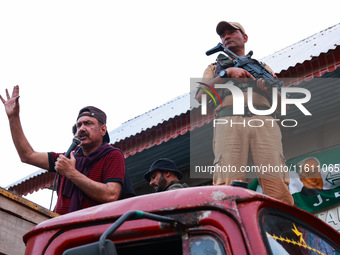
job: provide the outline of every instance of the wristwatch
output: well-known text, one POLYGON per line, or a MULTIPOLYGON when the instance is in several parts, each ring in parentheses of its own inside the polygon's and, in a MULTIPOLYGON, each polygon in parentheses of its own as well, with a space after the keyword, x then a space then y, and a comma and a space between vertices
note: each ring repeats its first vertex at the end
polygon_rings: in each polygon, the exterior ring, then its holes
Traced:
POLYGON ((226 69, 222 69, 219 73, 219 76, 222 78, 228 78, 227 74, 227 70, 226 69))

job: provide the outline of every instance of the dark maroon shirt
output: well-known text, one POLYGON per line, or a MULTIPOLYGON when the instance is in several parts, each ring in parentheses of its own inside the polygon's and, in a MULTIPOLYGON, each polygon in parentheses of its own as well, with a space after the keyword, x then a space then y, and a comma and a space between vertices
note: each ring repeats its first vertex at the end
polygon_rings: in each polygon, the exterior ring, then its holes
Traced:
MULTIPOLYGON (((88 177, 93 180, 103 183, 114 182, 119 182, 123 185, 124 184, 125 168, 125 163, 123 155, 119 150, 115 150, 110 152, 96 162, 91 165, 89 170, 88 177)), ((60 175, 60 183, 58 191, 57 189, 58 198, 56 206, 55 212, 59 214, 64 214, 68 213, 69 205, 70 207, 71 198, 63 196, 63 191, 65 183, 66 178, 60 175)), ((89 197, 84 193, 83 198, 81 205, 81 209, 87 208, 93 206, 101 204, 94 200, 89 197)), ((54 166, 55 162, 61 153, 50 152, 49 155, 50 171, 55 173, 54 166)))

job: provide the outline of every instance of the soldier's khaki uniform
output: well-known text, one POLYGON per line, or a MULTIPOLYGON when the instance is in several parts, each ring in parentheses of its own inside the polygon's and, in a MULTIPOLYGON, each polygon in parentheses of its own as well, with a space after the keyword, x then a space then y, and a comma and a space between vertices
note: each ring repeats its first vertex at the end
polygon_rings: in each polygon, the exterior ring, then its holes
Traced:
MULTIPOLYGON (((215 157, 214 162, 214 166, 235 166, 236 170, 235 172, 230 171, 226 172, 215 172, 213 179, 213 185, 230 185, 232 180, 236 180, 245 181, 246 173, 240 171, 243 167, 243 171, 248 162, 248 156, 251 155, 252 163, 260 169, 277 166, 285 166, 285 160, 283 153, 280 128, 272 116, 262 116, 254 115, 250 117, 238 116, 231 116, 217 117, 226 120, 228 124, 216 124, 214 129, 213 148, 215 157), (253 126, 260 126, 262 122, 255 120, 262 120, 264 125, 260 127, 252 127, 247 124, 250 119, 253 126), (231 120, 234 123, 246 123, 245 126, 240 124, 230 125, 231 120), (273 121, 268 121, 268 119, 273 119, 273 121)), ((291 205, 295 203, 288 188, 289 182, 289 172, 280 171, 278 172, 265 172, 257 174, 259 182, 265 194, 291 205)), ((259 106, 270 108, 271 106, 266 97, 253 91, 253 103, 254 107, 259 106)), ((206 69, 203 76, 203 83, 215 78, 216 64, 211 64, 206 69)), ((216 114, 220 112, 222 108, 233 106, 233 100, 232 95, 228 95, 222 100, 222 104, 216 108, 216 114)), ((247 96, 247 91, 243 92, 246 106, 247 96)))

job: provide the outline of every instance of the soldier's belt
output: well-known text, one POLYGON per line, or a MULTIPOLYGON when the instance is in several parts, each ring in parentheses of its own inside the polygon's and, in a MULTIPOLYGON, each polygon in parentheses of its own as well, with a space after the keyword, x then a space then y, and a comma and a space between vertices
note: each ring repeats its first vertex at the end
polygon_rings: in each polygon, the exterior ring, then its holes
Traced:
MULTIPOLYGON (((239 115, 233 114, 233 107, 231 106, 227 107, 225 107, 223 108, 215 114, 215 118, 219 118, 231 116, 240 116, 247 117, 251 117, 255 114, 252 114, 249 110, 248 106, 245 106, 244 113, 244 115, 239 115)), ((266 106, 253 106, 258 110, 267 110, 270 109, 266 106)))

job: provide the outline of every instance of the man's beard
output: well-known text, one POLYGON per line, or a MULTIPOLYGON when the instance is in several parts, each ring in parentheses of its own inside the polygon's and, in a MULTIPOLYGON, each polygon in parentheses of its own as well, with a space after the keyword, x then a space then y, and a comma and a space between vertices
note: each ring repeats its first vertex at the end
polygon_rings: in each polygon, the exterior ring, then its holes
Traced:
POLYGON ((159 192, 164 191, 167 185, 167 182, 163 175, 163 173, 161 173, 161 176, 160 176, 156 191, 157 192, 159 192))

